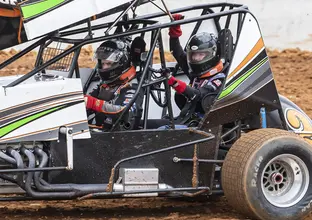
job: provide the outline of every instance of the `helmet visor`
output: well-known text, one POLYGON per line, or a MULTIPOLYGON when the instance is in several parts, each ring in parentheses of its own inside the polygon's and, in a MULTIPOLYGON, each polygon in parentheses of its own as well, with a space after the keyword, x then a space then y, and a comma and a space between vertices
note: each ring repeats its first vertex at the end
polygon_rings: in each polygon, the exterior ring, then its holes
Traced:
POLYGON ((122 51, 113 49, 108 47, 99 47, 96 52, 95 55, 95 59, 102 60, 106 60, 115 63, 119 62, 122 57, 123 53, 122 51))
POLYGON ((201 64, 206 62, 212 59, 216 56, 216 47, 211 47, 213 48, 209 48, 201 50, 195 50, 197 51, 191 50, 187 50, 187 59, 189 63, 194 64, 201 64))

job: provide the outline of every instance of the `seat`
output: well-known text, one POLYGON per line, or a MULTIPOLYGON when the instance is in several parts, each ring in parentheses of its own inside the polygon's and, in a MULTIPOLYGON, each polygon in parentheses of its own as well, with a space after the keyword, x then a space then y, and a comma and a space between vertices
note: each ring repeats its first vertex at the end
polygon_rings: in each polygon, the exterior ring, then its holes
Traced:
POLYGON ((134 66, 141 66, 141 54, 146 51, 146 43, 143 37, 139 36, 132 41, 130 51, 131 60, 134 66))
POLYGON ((233 37, 231 32, 230 29, 222 29, 219 33, 218 39, 219 49, 220 56, 222 61, 223 61, 224 67, 222 71, 222 72, 226 73, 233 57, 234 50, 233 37))

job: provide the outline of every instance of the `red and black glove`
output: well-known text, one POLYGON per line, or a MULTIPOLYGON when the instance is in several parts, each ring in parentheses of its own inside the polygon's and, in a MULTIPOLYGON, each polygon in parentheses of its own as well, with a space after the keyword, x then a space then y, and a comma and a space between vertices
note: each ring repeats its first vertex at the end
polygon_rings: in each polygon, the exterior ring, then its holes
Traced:
POLYGON ((86 108, 97 112, 101 112, 105 101, 103 100, 98 99, 88 95, 85 95, 85 98, 86 108))
POLYGON ((192 100, 196 102, 200 99, 201 95, 200 96, 200 91, 187 85, 186 83, 172 76, 170 76, 168 80, 168 84, 174 88, 176 92, 185 96, 188 100, 192 100))
POLYGON ((168 80, 168 84, 173 87, 176 91, 178 93, 183 94, 183 93, 186 89, 187 85, 186 83, 180 80, 179 80, 172 76, 170 76, 168 80))
POLYGON ((117 114, 121 112, 124 108, 124 106, 117 105, 111 104, 102 100, 98 99, 88 95, 85 95, 85 98, 86 108, 98 112, 102 112, 106 114, 117 114))
MULTIPOLYGON (((177 38, 181 36, 182 35, 182 31, 180 25, 175 25, 177 26, 171 26, 169 29, 169 36, 173 38, 177 38)), ((175 19, 173 20, 180 20, 184 18, 184 16, 180 14, 175 14, 171 16, 175 19)))

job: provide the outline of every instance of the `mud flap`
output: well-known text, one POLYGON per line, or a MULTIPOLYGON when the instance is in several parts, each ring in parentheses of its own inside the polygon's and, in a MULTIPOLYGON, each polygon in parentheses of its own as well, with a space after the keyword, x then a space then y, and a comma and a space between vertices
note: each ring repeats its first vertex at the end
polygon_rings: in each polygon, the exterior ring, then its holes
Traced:
MULTIPOLYGON (((204 143, 200 144, 199 151, 200 158, 198 159, 206 159, 217 160, 218 158, 218 153, 221 136, 222 126, 218 126, 205 130, 208 131, 216 137, 213 140, 208 143, 204 143)), ((210 187, 210 189, 213 189, 214 178, 216 165, 211 163, 201 163, 199 167, 199 174, 200 178, 199 178, 201 186, 202 185, 206 185, 210 187)))

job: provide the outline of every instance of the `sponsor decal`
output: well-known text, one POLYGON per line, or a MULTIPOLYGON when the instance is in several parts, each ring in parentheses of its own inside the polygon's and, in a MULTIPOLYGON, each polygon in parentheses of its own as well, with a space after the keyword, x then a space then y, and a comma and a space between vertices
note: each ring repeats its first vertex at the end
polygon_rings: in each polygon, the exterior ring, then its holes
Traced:
POLYGON ((97 98, 95 105, 97 107, 99 107, 101 103, 102 102, 98 99, 97 98))
POLYGON ((218 71, 215 67, 215 69, 213 69, 210 71, 210 75, 213 75, 219 72, 218 71))
POLYGON ((201 82, 199 82, 200 87, 202 87, 206 85, 207 85, 207 84, 209 81, 207 79, 201 82))
POLYGON ((198 50, 198 46, 195 45, 190 48, 193 50, 198 50))
POLYGON ((129 94, 125 95, 125 98, 132 98, 133 96, 133 94, 129 94))
POLYGON ((223 83, 218 79, 217 79, 212 82, 218 87, 223 83))
POLYGON ((112 118, 108 117, 105 119, 105 122, 108 124, 112 124, 113 122, 112 118))
POLYGON ((123 103, 124 104, 128 104, 130 101, 130 99, 125 99, 123 103))
POLYGON ((17 3, 17 0, 0 0, 0 4, 14 5, 14 7, 17 3))
POLYGON ((284 115, 285 115, 286 122, 289 128, 296 132, 300 133, 299 135, 301 136, 310 143, 312 144, 312 124, 311 120, 308 116, 301 112, 293 108, 287 108, 285 111, 284 115))
POLYGON ((257 187, 257 179, 259 168, 261 164, 262 160, 263 162, 263 158, 261 155, 256 161, 256 163, 253 169, 252 168, 253 172, 253 178, 251 180, 251 187, 257 187))

